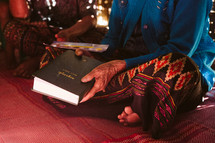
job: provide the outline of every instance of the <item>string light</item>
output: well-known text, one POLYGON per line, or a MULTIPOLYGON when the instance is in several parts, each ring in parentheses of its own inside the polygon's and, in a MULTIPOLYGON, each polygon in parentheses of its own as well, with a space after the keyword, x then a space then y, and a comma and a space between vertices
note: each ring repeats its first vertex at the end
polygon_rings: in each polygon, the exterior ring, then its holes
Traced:
POLYGON ((112 1, 113 0, 97 0, 97 9, 96 7, 97 11, 97 26, 107 27, 108 26, 109 16, 111 11, 112 1))

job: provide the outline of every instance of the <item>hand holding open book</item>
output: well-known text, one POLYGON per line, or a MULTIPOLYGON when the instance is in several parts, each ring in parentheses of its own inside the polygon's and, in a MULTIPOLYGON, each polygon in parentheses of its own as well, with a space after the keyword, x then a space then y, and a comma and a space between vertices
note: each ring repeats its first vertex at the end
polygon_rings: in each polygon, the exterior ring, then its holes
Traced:
POLYGON ((99 65, 103 63, 99 61, 85 56, 80 57, 76 56, 74 51, 70 50, 68 50, 59 56, 53 61, 35 73, 34 76, 33 91, 35 91, 44 95, 52 97, 72 104, 77 105, 83 97, 92 87, 94 83, 94 79, 89 82, 85 83, 81 82, 81 78, 85 76, 87 74, 93 69, 99 65))

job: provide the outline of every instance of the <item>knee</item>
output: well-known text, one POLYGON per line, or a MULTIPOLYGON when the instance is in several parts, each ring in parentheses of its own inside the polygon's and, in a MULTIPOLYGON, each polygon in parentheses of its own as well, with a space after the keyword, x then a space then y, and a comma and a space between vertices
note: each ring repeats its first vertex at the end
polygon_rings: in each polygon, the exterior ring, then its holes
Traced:
POLYGON ((181 61, 185 69, 190 69, 191 71, 196 70, 194 71, 198 70, 198 66, 193 59, 192 59, 188 56, 182 53, 176 52, 172 52, 174 53, 168 53, 171 54, 171 59, 170 63, 175 63, 173 62, 181 61))
POLYGON ((172 58, 176 59, 185 58, 191 58, 189 57, 185 54, 178 52, 171 52, 173 53, 169 53, 164 55, 163 56, 171 54, 172 58))

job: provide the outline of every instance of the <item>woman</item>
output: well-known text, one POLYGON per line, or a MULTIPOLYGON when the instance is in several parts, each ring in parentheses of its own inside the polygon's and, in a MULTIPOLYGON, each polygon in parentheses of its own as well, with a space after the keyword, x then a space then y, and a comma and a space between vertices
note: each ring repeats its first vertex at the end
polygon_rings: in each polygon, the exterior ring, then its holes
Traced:
POLYGON ((4 34, 6 39, 6 47, 7 60, 9 68, 15 68, 14 75, 22 77, 29 78, 33 72, 39 68, 39 64, 41 56, 45 53, 45 46, 43 45, 49 44, 56 40, 59 41, 79 41, 78 36, 82 35, 94 26, 96 21, 96 12, 94 8, 95 0, 90 1, 86 0, 42 0, 38 1, 32 0, 10 0, 9 3, 11 12, 14 18, 13 20, 9 21, 4 30, 4 34))
MULTIPOLYGON (((97 101, 104 101, 110 103, 125 99, 130 99, 131 105, 126 107, 122 113, 118 116, 119 122, 125 125, 129 125, 138 123, 142 123, 143 129, 146 130, 151 129, 152 137, 159 138, 162 132, 166 131, 175 118, 176 114, 194 109, 201 103, 203 97, 207 91, 211 89, 214 83, 215 76, 215 72, 211 69, 211 65, 215 57, 215 45, 208 34, 209 24, 209 15, 212 4, 212 0, 170 0, 114 0, 112 6, 111 14, 109 24, 109 30, 102 43, 109 44, 108 50, 101 55, 97 55, 77 49, 75 54, 79 56, 84 55, 102 58, 109 61, 97 67, 88 74, 82 78, 82 82, 87 82, 95 78, 94 86, 80 102, 84 102, 90 99, 94 99, 97 101)), ((50 98, 46 100, 53 104, 57 108, 63 110, 70 107, 68 104, 50 98)))
MULTIPOLYGON (((95 82, 94 86, 88 94, 83 98, 82 103, 93 97, 106 100, 106 101, 113 102, 127 98, 131 98, 131 105, 125 108, 123 112, 118 116, 119 122, 125 125, 129 125, 134 123, 141 122, 144 130, 151 128, 151 133, 154 138, 160 137, 162 131, 165 131, 174 120, 177 113, 191 110, 196 108, 201 101, 206 92, 211 89, 214 83, 215 76, 215 72, 211 69, 211 65, 215 57, 215 45, 208 33, 209 25, 209 15, 212 4, 212 0, 170 0, 141 0, 114 0, 109 23, 109 31, 102 43, 109 44, 108 51, 104 53, 103 57, 113 57, 118 60, 114 60, 105 63, 97 67, 84 77, 82 78, 82 82, 87 82, 95 78, 95 82)), ((82 55, 88 53, 80 50, 76 50, 76 55, 82 55)))

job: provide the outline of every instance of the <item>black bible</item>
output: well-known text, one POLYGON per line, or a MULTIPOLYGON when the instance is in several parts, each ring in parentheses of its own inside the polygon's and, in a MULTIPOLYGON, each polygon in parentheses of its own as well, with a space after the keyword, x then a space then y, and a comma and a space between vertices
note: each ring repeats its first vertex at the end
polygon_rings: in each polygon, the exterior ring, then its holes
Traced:
POLYGON ((34 76, 33 88, 32 90, 41 94, 55 98, 74 105, 78 105, 78 104, 86 93, 91 89, 94 83, 93 79, 91 82, 83 83, 81 82, 81 78, 83 77, 98 65, 102 64, 102 62, 92 58, 84 56, 79 57, 74 54, 76 53, 72 50, 68 50, 62 54, 55 59, 44 67, 36 72, 33 76, 34 76))

